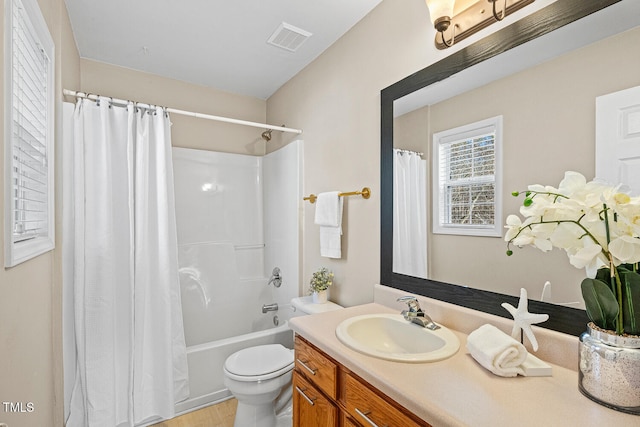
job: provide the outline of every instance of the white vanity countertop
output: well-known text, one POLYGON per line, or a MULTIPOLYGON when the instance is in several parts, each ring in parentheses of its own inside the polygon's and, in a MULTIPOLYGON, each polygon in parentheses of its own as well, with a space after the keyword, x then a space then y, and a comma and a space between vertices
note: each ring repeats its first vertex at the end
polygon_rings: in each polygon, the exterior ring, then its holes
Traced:
MULTIPOLYGON (((461 345, 457 354, 446 360, 430 363, 402 363, 377 359, 352 350, 340 342, 335 334, 335 329, 341 321, 353 316, 375 313, 399 313, 399 311, 377 303, 371 303, 330 312, 293 318, 290 322, 291 329, 321 349, 337 361, 434 427, 449 426, 519 426, 563 426, 640 426, 640 417, 618 412, 599 405, 585 397, 578 391, 578 373, 574 370, 553 364, 553 377, 528 377, 502 378, 491 373, 480 366, 470 355, 466 349, 466 334, 455 331, 461 345)), ((446 322, 433 318, 439 323, 448 326, 446 322)))

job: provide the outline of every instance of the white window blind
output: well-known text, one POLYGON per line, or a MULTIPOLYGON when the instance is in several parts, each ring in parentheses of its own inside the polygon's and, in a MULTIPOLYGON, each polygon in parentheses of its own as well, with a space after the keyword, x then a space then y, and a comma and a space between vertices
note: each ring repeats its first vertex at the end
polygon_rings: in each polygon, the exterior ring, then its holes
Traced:
POLYGON ((495 118, 434 134, 435 163, 434 168, 437 175, 434 180, 434 194, 438 197, 434 204, 434 233, 497 236, 501 235, 501 202, 499 189, 500 161, 499 140, 501 136, 501 117, 495 118))
POLYGON ((10 52, 5 52, 7 65, 5 88, 7 89, 5 126, 7 126, 5 162, 11 162, 5 165, 7 172, 5 194, 6 223, 7 249, 5 265, 12 266, 53 248, 53 172, 51 163, 53 150, 53 43, 35 0, 8 0, 5 4, 7 17, 5 37, 10 37, 10 52))

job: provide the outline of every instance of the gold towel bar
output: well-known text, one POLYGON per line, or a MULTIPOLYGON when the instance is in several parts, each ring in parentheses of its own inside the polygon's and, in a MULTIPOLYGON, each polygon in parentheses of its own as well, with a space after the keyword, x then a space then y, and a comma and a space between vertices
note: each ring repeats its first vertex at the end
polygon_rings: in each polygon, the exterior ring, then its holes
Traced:
MULTIPOLYGON (((371 192, 370 188, 366 187, 364 187, 361 191, 357 191, 340 193, 337 195, 340 197, 349 196, 360 195, 365 199, 366 199, 370 198, 371 192)), ((317 198, 318 197, 314 194, 310 194, 308 197, 304 197, 303 201, 304 200, 309 200, 312 204, 316 202, 317 198)))

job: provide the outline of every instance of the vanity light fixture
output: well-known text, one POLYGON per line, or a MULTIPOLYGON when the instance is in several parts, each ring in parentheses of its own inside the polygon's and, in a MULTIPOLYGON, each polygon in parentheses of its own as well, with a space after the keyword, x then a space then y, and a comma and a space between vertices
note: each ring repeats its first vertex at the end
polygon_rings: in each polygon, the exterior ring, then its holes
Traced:
MULTIPOLYGON (((451 22, 451 18, 453 15, 454 4, 455 0, 426 0, 427 7, 428 7, 432 23, 437 32, 441 35, 444 46, 447 47, 452 46, 454 42, 456 25, 454 25, 452 38, 449 45, 447 42, 444 33, 450 26, 451 22)), ((437 46, 437 39, 436 44, 437 46)))
POLYGON ((438 49, 445 49, 452 46, 456 42, 460 41, 495 22, 501 21, 508 15, 535 1, 533 0, 482 0, 470 1, 458 0, 456 1, 466 8, 454 15, 454 6, 456 0, 425 0, 428 7, 432 23, 437 32, 435 40, 435 44, 438 49))

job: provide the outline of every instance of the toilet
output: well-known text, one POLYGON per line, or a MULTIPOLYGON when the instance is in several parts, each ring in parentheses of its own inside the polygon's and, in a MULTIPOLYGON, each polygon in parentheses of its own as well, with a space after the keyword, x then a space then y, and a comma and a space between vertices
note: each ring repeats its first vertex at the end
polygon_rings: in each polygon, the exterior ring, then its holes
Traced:
MULTIPOLYGON (((229 356, 224 363, 224 384, 238 401, 234 427, 282 427, 287 424, 291 425, 290 421, 279 424, 277 419, 290 420, 292 401, 292 376, 294 365, 294 357, 293 350, 287 348, 280 344, 269 344, 246 348, 238 351, 229 356)), ((335 310, 343 307, 331 302, 320 304, 313 304, 310 296, 295 298, 291 301, 296 316, 335 310)))

